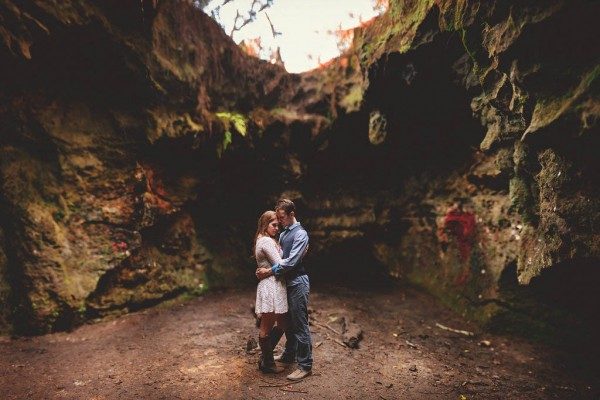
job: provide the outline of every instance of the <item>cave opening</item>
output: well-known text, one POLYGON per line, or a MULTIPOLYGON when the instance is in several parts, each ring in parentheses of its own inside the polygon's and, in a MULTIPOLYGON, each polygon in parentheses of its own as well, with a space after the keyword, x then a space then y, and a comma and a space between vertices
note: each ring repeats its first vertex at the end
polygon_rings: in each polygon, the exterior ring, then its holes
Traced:
MULTIPOLYGON (((332 210, 319 210, 318 203, 324 201, 331 202, 333 211, 350 216, 366 204, 372 204, 374 219, 363 226, 361 236, 339 246, 334 238, 330 248, 319 258, 310 262, 315 264, 311 269, 317 281, 343 278, 345 282, 364 282, 366 274, 371 282, 385 281, 387 268, 373 257, 373 242, 394 242, 406 234, 409 225, 406 218, 416 213, 415 209, 428 191, 457 171, 464 170, 473 162, 473 155, 484 135, 484 129, 473 116, 470 106, 471 93, 464 88, 463 81, 472 65, 457 34, 437 33, 432 42, 404 54, 392 53, 381 59, 369 72, 369 83, 360 111, 338 118, 328 132, 315 144, 326 149, 312 155, 304 183, 306 202, 318 205, 308 210, 308 228, 319 232, 323 214, 332 210), (383 143, 373 144, 369 138, 369 116, 374 111, 380 113, 388 121, 383 143), (375 222, 381 216, 384 209, 390 220, 382 227, 375 222), (348 198, 363 205, 347 206, 348 198), (431 57, 436 57, 436 64, 430 63, 431 57), (398 205, 390 207, 395 201, 398 205)), ((327 229, 344 231, 343 224, 336 228, 334 222, 328 221, 327 229)), ((423 204, 420 213, 426 214, 431 211, 423 204)), ((328 237, 318 239, 328 242, 328 237)))

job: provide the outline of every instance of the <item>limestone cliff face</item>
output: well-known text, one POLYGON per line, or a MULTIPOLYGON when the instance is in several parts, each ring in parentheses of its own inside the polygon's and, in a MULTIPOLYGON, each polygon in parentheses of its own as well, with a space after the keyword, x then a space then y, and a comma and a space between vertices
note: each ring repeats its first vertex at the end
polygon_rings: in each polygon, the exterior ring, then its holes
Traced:
MULTIPOLYGON (((200 181, 216 167, 217 152, 224 150, 232 114, 228 110, 244 111, 262 104, 269 107, 285 88, 288 77, 282 69, 245 56, 209 18, 185 2, 4 2, 0 5, 2 77, 0 151, 1 214, 0 295, 3 299, 0 322, 12 313, 16 327, 25 333, 67 328, 77 322, 113 310, 125 310, 149 304, 185 290, 202 290, 206 275, 236 263, 212 252, 196 226, 194 200, 207 194, 200 191, 200 181)), ((232 257, 238 261, 247 257, 239 252, 232 257)))
POLYGON ((595 51, 597 31, 590 17, 598 11, 598 5, 587 2, 522 2, 512 5, 501 2, 453 1, 392 1, 388 13, 357 33, 352 54, 358 59, 364 78, 358 96, 360 107, 344 109, 342 100, 337 101, 338 114, 331 126, 316 137, 310 157, 301 157, 302 176, 289 184, 307 211, 305 221, 314 237, 313 274, 332 279, 344 277, 380 279, 386 273, 420 284, 456 309, 488 324, 516 330, 543 327, 543 319, 575 328, 574 315, 599 309, 594 293, 599 276, 593 266, 600 254, 598 224, 600 213, 598 171, 598 58, 595 51), (564 30, 576 21, 584 21, 580 27, 564 30))
MULTIPOLYGON (((366 78, 360 112, 338 119, 329 133, 330 147, 317 156, 312 165, 319 176, 305 182, 315 217, 311 222, 333 260, 342 248, 351 254, 337 264, 346 265, 353 260, 375 266, 374 259, 389 273, 423 285, 450 305, 490 324, 502 324, 510 314, 525 320, 545 319, 565 305, 583 312, 599 308, 593 292, 599 276, 592 266, 600 256, 598 222, 600 214, 598 171, 599 60, 595 49, 598 32, 591 20, 600 8, 591 2, 521 2, 512 5, 505 2, 451 1, 392 1, 388 13, 358 34, 354 46, 366 78)), ((559 313, 566 326, 571 318, 559 313)))
MULTIPOLYGON (((353 50, 324 69, 297 75, 244 55, 213 21, 184 1, 98 2, 80 0, 16 2, 5 0, 0 3, 1 70, 0 185, 0 300, 0 325, 28 333, 64 329, 89 318, 139 308, 186 291, 251 282, 253 264, 249 256, 255 219, 283 193, 295 199, 313 241, 307 262, 315 279, 400 277, 424 286, 449 304, 483 321, 495 321, 508 310, 526 313, 524 304, 530 293, 550 293, 561 280, 584 296, 598 276, 591 267, 600 254, 598 178, 598 61, 594 20, 598 7, 594 2, 529 1, 509 5, 505 2, 464 0, 392 1, 388 13, 356 33, 353 50)), ((571 292, 557 299, 570 306, 571 292)))
MULTIPOLYGON (((326 199, 333 209, 314 220, 314 226, 324 226, 323 237, 371 243, 372 255, 393 275, 405 277, 428 288, 453 306, 483 321, 501 320, 507 310, 536 318, 516 283, 533 287, 525 297, 534 292, 557 309, 566 303, 587 309, 599 306, 592 292, 599 276, 590 265, 600 256, 598 222, 600 214, 598 171, 599 60, 595 49, 598 32, 591 18, 600 8, 589 2, 521 2, 512 5, 505 2, 451 1, 392 1, 388 13, 362 32, 355 44, 367 81, 360 113, 362 132, 355 135, 359 146, 349 144, 348 132, 339 133, 339 140, 362 151, 344 166, 353 180, 346 186, 356 193, 353 201, 339 202, 339 195, 326 199), (580 299, 574 303, 567 300, 576 290, 580 299), (371 124, 366 135, 367 113, 371 124)), ((344 169, 337 164, 336 180, 344 169)))

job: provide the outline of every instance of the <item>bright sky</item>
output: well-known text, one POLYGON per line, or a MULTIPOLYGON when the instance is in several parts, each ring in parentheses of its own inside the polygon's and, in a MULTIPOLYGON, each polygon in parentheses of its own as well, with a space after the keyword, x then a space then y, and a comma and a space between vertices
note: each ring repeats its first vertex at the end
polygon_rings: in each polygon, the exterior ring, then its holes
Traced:
MULTIPOLYGON (((319 66, 319 61, 323 63, 339 55, 338 38, 330 32, 339 29, 340 23, 343 30, 359 26, 362 21, 366 21, 379 14, 383 10, 375 10, 376 0, 273 0, 272 5, 258 14, 255 21, 248 24, 239 31, 234 32, 233 39, 238 44, 243 40, 259 38, 264 49, 258 56, 268 60, 272 49, 280 48, 281 56, 286 68, 289 72, 303 72, 319 66), (277 31, 282 33, 274 38, 267 17, 267 13, 277 31)), ((232 0, 223 6, 224 0, 212 0, 204 10, 208 15, 219 6, 217 21, 224 27, 227 34, 231 33, 237 10, 246 18, 254 0, 232 0)), ((266 4, 268 0, 260 0, 260 4, 266 4)), ((260 7, 256 4, 255 11, 260 7)))

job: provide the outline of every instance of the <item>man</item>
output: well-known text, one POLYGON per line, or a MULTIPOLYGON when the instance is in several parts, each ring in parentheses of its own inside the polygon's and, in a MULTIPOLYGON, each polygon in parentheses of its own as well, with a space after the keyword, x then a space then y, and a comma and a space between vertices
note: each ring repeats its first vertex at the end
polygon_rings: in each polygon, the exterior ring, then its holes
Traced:
MULTIPOLYGON (((274 358, 278 361, 290 364, 298 361, 298 369, 286 377, 293 381, 301 380, 312 373, 312 343, 308 321, 308 300, 310 287, 308 277, 301 263, 304 254, 308 246, 308 234, 295 217, 295 205, 290 199, 282 199, 277 202, 275 209, 279 223, 283 230, 280 235, 279 242, 283 250, 282 261, 269 268, 261 268, 257 270, 256 275, 260 280, 273 275, 278 277, 283 276, 287 282, 287 287, 289 322, 286 332, 286 343, 284 353, 274 358)), ((270 332, 273 348, 277 344, 283 333, 277 326, 270 332)))

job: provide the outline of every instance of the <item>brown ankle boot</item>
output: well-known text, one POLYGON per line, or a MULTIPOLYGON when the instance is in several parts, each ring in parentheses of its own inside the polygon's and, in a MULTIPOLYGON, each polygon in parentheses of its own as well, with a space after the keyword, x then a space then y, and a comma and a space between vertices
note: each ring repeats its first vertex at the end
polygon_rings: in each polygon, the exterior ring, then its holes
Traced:
POLYGON ((261 337, 259 335, 259 344, 262 353, 260 357, 259 364, 259 369, 264 373, 278 373, 283 371, 282 367, 278 367, 275 363, 273 356, 273 350, 269 336, 261 337))

